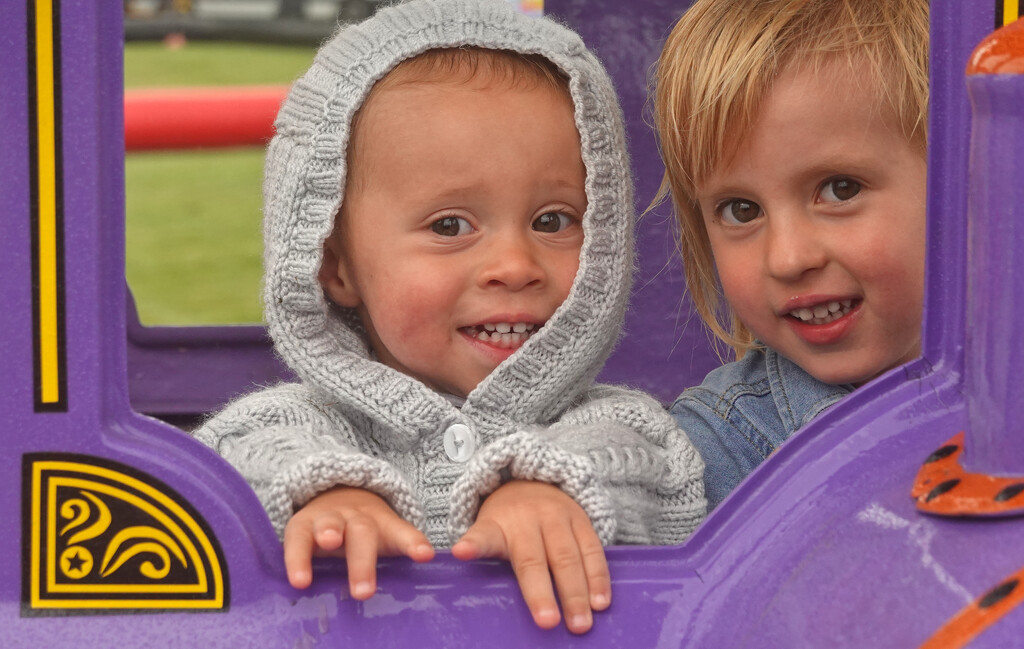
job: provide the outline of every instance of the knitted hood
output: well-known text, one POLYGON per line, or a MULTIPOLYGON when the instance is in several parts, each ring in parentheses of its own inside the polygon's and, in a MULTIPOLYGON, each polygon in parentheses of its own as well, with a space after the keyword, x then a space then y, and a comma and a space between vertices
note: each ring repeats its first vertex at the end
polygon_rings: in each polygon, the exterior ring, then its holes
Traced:
POLYGON ((265 315, 277 352, 305 383, 327 394, 339 407, 389 424, 388 428, 415 434, 437 429, 438 419, 449 419, 453 406, 422 383, 374 361, 354 311, 327 303, 317 279, 324 246, 342 202, 351 121, 373 84, 403 60, 430 49, 470 46, 542 55, 568 76, 585 167, 588 204, 583 220, 584 240, 578 272, 568 298, 540 330, 495 370, 468 396, 461 413, 498 423, 505 421, 549 423, 590 386, 612 348, 622 325, 631 280, 634 206, 621 114, 609 76, 575 33, 548 19, 529 18, 513 10, 505 0, 414 0, 381 10, 366 22, 341 28, 319 51, 309 71, 295 83, 275 122, 276 134, 268 149, 265 177, 265 315))

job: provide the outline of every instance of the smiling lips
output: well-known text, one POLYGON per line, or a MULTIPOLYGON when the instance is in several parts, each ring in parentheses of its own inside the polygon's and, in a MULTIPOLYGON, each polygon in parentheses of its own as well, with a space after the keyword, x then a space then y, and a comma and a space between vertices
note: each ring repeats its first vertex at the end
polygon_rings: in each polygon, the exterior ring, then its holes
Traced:
POLYGON ((829 345, 839 343, 853 327, 862 299, 844 299, 826 301, 807 307, 800 307, 792 310, 785 314, 785 320, 796 334, 807 343, 813 345, 829 345))
POLYGON ((839 301, 832 301, 815 305, 812 307, 805 307, 792 310, 787 315, 800 321, 806 324, 815 325, 821 325, 830 323, 848 314, 852 309, 854 301, 848 299, 839 301))
POLYGON ((470 337, 502 349, 516 349, 521 346, 540 328, 537 324, 519 322, 515 323, 500 322, 496 323, 489 323, 461 328, 461 331, 470 337))

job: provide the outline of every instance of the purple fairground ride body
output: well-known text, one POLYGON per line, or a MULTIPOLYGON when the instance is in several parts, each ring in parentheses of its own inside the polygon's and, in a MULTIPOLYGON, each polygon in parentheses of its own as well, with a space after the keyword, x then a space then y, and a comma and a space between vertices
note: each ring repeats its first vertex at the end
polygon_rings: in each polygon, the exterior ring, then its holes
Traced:
MULTIPOLYGON (((975 76, 968 83, 977 106, 973 128, 964 69, 973 47, 994 28, 1003 3, 990 0, 935 0, 932 7, 932 99, 929 160, 929 241, 923 357, 867 385, 812 423, 751 475, 683 547, 609 549, 615 601, 585 637, 534 628, 506 563, 461 564, 444 553, 427 565, 392 559, 381 564, 378 594, 364 603, 348 599, 342 562, 322 562, 310 590, 294 591, 285 580, 280 547, 254 494, 228 465, 180 431, 135 411, 172 416, 211 410, 248 385, 280 375, 257 328, 146 330, 131 321, 123 269, 122 5, 111 0, 26 0, 0 3, 0 48, 4 69, 0 104, 0 279, 0 360, 0 441, 0 636, 3 647, 464 647, 486 646, 717 647, 917 647, 972 601, 1024 567, 1021 518, 950 519, 918 513, 908 493, 923 459, 959 431, 967 431, 964 461, 973 472, 1024 476, 1024 435, 1015 425, 1024 394, 1013 372, 1024 353, 1014 330, 1021 279, 1013 273, 1024 234, 1013 213, 1024 201, 1024 77, 975 76)), ((667 401, 717 363, 705 336, 681 298, 684 291, 664 206, 639 224, 641 271, 625 338, 602 378, 642 386, 667 401)), ((649 69, 684 1, 546 0, 545 10, 572 25, 596 49, 614 76, 627 114, 641 210, 654 193, 663 172, 643 114, 649 69)), ((1018 606, 975 637, 969 647, 1021 647, 1024 611, 1018 606)))

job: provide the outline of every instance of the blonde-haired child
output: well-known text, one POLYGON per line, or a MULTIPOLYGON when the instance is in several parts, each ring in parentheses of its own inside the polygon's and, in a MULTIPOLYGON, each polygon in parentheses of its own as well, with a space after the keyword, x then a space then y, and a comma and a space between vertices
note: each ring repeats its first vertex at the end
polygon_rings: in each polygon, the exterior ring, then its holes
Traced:
POLYGON ((743 478, 798 429, 860 385, 919 355, 924 278, 928 30, 928 0, 697 0, 675 25, 658 62, 655 119, 666 169, 660 196, 671 195, 678 221, 687 286, 696 310, 714 334, 734 349, 737 360, 711 372, 701 385, 686 390, 672 406, 673 415, 698 447, 706 463, 705 483, 710 509, 719 503, 743 478))

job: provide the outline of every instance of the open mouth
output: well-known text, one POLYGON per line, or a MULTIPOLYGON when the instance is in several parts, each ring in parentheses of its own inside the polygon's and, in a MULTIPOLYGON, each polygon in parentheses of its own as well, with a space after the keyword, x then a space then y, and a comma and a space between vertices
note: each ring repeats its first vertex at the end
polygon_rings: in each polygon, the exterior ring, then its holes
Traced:
POLYGON ((514 349, 525 343, 541 326, 530 323, 519 323, 497 322, 465 327, 459 329, 467 335, 478 340, 500 348, 514 349))
POLYGON ((804 307, 792 310, 786 315, 807 324, 814 325, 821 325, 830 323, 843 317, 848 314, 859 304, 861 300, 842 300, 819 304, 812 307, 804 307))

